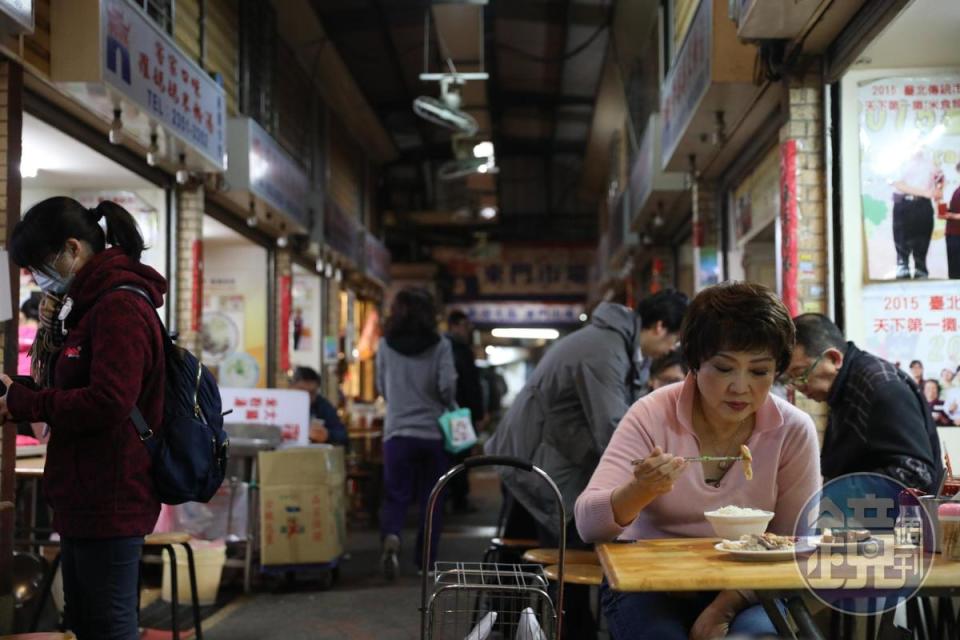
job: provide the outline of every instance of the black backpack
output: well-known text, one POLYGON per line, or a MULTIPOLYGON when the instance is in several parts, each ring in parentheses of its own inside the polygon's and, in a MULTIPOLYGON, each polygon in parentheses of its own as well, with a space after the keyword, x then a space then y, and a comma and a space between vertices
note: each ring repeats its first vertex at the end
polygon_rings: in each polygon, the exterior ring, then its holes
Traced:
MULTIPOLYGON (((133 408, 130 417, 152 460, 152 476, 157 493, 162 503, 173 505, 189 502, 208 502, 215 494, 224 480, 228 456, 229 440, 224 430, 221 399, 215 378, 192 353, 174 343, 158 316, 164 341, 165 373, 164 407, 162 429, 156 434, 148 425, 138 407, 133 408)), ((125 290, 137 293, 153 303, 147 291, 132 285, 121 285, 111 290, 125 290)))

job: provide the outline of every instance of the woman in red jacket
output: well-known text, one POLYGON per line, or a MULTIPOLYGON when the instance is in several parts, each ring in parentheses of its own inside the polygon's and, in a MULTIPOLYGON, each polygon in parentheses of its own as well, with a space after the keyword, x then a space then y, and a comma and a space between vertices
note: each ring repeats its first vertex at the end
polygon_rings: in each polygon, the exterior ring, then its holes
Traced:
POLYGON ((139 261, 145 245, 133 217, 119 205, 107 201, 90 210, 71 198, 55 196, 32 207, 14 229, 10 243, 13 262, 30 269, 54 311, 47 314, 33 351, 35 377, 42 387, 36 391, 0 375, 9 390, 0 401, 0 418, 49 424, 50 432, 43 489, 54 514, 53 527, 61 536, 66 626, 82 640, 135 640, 138 636, 137 610, 139 562, 144 535, 152 531, 161 507, 151 481, 151 460, 129 417, 137 405, 153 430, 161 427, 164 381, 163 335, 156 310, 162 303, 167 284, 161 275, 139 261), (137 292, 117 289, 120 285, 132 285, 148 293, 153 304, 137 292))

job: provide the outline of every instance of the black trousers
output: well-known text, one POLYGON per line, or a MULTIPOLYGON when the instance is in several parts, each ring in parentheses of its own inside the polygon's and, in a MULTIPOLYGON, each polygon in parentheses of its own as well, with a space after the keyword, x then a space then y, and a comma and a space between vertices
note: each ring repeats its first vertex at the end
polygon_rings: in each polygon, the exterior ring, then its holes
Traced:
POLYGON ((63 538, 61 544, 61 556, 65 602, 64 619, 66 628, 74 632, 79 640, 135 640, 139 639, 137 606, 138 602, 139 567, 143 542, 142 536, 104 539, 85 539, 63 538))
POLYGON ((909 268, 909 257, 913 255, 915 275, 927 276, 928 272, 926 261, 934 224, 934 209, 930 199, 916 197, 909 199, 905 196, 898 195, 894 197, 893 218, 893 235, 897 258, 898 271, 909 268))
POLYGON ((960 279, 960 235, 945 235, 948 267, 948 278, 953 279, 960 279))

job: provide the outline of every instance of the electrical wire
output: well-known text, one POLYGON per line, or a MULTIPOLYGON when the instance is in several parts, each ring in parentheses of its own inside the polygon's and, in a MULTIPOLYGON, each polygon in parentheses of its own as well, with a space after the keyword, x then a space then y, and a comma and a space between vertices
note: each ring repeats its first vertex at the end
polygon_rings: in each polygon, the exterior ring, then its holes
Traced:
POLYGON ((507 51, 526 59, 545 64, 557 63, 566 61, 578 55, 583 52, 602 34, 610 29, 611 21, 608 16, 607 21, 601 25, 582 43, 573 49, 560 56, 552 57, 540 56, 502 42, 495 42, 495 46, 500 49, 507 51))

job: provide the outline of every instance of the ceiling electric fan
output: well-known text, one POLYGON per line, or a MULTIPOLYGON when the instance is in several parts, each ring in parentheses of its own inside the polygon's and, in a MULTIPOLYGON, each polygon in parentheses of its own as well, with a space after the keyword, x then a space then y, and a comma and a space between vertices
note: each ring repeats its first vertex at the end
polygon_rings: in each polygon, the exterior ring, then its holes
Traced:
POLYGON ((441 95, 439 99, 429 96, 419 96, 413 102, 413 110, 416 115, 432 123, 466 136, 474 136, 478 130, 478 123, 472 116, 460 109, 462 101, 458 87, 466 83, 463 77, 456 74, 444 74, 439 78, 441 89, 441 95))

